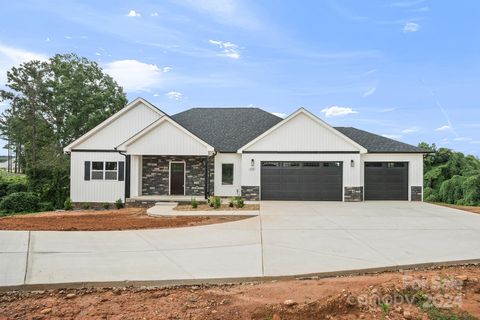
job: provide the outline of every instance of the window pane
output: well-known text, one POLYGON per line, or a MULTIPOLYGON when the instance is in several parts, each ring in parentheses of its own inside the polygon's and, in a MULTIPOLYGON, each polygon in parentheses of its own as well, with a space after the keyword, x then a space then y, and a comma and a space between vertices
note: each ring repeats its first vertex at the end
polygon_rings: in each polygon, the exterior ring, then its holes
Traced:
POLYGON ((103 162, 92 162, 92 170, 103 170, 103 162))
POLYGON ((115 171, 106 171, 105 174, 105 180, 117 180, 117 172, 115 171))
POLYGON ((91 175, 92 180, 103 180, 103 171, 92 171, 92 177, 91 175))
POLYGON ((300 165, 300 163, 298 162, 284 162, 283 165, 285 167, 299 167, 300 165))
POLYGON ((234 170, 233 164, 222 164, 222 184, 225 185, 232 185, 233 183, 233 168, 234 170))
POLYGON ((117 170, 117 162, 106 162, 106 170, 117 170))

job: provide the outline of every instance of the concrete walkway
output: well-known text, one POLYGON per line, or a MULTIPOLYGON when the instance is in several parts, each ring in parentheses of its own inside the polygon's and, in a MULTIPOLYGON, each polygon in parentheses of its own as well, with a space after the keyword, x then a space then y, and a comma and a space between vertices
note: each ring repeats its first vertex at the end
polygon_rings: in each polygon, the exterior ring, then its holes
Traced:
POLYGON ((0 231, 0 286, 81 282, 103 282, 114 281, 204 279, 273 276, 339 271, 434 262, 480 259, 480 215, 424 203, 392 202, 339 203, 325 202, 262 202, 260 216, 229 223, 186 228, 128 231, 88 232, 48 232, 0 231))

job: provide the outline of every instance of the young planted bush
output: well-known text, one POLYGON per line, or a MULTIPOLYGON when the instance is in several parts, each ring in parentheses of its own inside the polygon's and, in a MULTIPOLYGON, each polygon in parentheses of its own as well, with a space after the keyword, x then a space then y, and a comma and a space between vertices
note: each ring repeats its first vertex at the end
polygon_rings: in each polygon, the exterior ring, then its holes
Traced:
POLYGON ((220 208, 221 204, 221 198, 217 196, 215 196, 213 200, 213 208, 216 209, 220 208))
POLYGON ((197 198, 192 198, 191 201, 191 206, 192 208, 196 208, 198 207, 198 203, 196 199, 197 198))
POLYGON ((91 204, 89 203, 83 203, 82 205, 82 209, 87 210, 91 209, 91 204))
POLYGON ((64 202, 64 209, 68 211, 73 209, 73 204, 71 198, 68 197, 64 202))
POLYGON ((0 211, 7 213, 32 212, 38 211, 39 207, 39 198, 36 194, 29 192, 18 192, 16 193, 12 193, 6 196, 1 200, 0 205, 0 211))
POLYGON ((106 202, 102 204, 102 208, 106 210, 108 210, 110 208, 110 204, 106 202))
POLYGON ((118 209, 120 209, 124 207, 124 203, 123 203, 122 199, 118 199, 115 203, 115 207, 118 209))
POLYGON ((243 208, 244 206, 244 201, 242 197, 237 197, 236 201, 235 202, 235 207, 238 208, 243 208))
POLYGON ((229 201, 229 207, 233 208, 235 205, 235 199, 234 198, 230 198, 229 201))
POLYGON ((215 196, 214 198, 214 196, 210 196, 208 199, 208 203, 210 207, 214 207, 215 196))

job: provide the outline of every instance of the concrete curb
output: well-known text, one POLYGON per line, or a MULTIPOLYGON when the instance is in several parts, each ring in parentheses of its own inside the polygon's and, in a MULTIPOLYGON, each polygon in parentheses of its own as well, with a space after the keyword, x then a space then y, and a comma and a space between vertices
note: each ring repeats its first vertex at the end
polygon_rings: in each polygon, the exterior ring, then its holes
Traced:
POLYGON ((152 287, 183 286, 210 284, 214 285, 229 284, 235 284, 247 282, 263 282, 275 280, 291 280, 295 279, 302 280, 310 280, 324 278, 344 276, 354 276, 379 273, 384 272, 392 272, 400 270, 405 270, 426 269, 434 267, 442 267, 468 265, 480 265, 480 258, 478 259, 460 260, 411 264, 372 268, 338 271, 314 273, 280 276, 241 277, 237 278, 222 278, 200 279, 164 280, 143 280, 131 281, 127 280, 123 281, 91 282, 51 283, 53 284, 28 284, 8 286, 0 286, 0 292, 17 291, 26 291, 74 288, 107 287, 143 287, 147 286, 152 287))

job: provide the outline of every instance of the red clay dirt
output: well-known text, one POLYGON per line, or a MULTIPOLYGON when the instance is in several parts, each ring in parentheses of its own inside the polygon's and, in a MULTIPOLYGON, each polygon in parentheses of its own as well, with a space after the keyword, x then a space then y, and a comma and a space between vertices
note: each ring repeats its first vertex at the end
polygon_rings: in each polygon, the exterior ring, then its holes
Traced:
POLYGON ((434 268, 426 270, 390 272, 369 275, 316 279, 290 280, 219 285, 157 287, 142 287, 62 289, 22 292, 17 291, 0 293, 0 319, 200 319, 241 319, 270 320, 337 319, 437 319, 442 315, 451 315, 440 319, 475 319, 480 316, 480 265, 434 268), (390 302, 387 297, 397 297, 390 302))
POLYGON ((56 212, 49 212, 29 214, 22 214, 0 218, 0 230, 54 231, 103 231, 120 230, 143 229, 168 228, 187 227, 192 226, 212 224, 227 222, 248 218, 244 216, 185 216, 163 217, 153 217, 146 215, 146 208, 126 208, 118 210, 87 210, 56 212))

